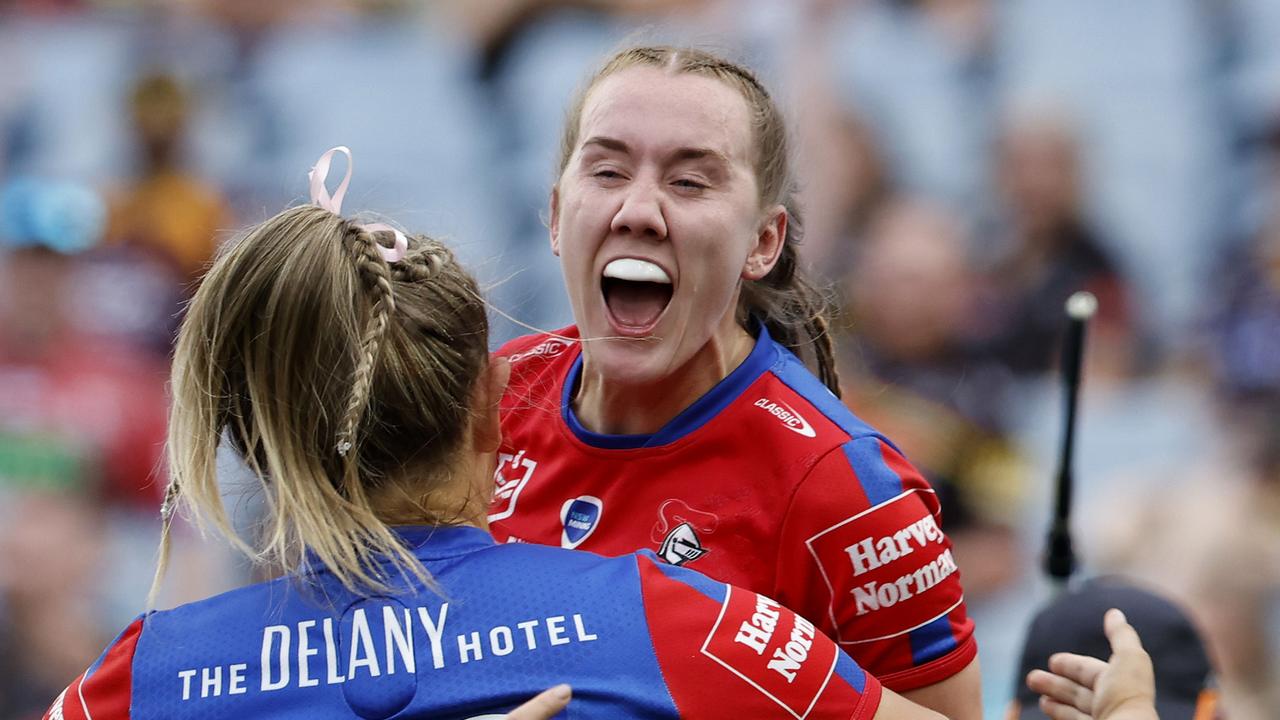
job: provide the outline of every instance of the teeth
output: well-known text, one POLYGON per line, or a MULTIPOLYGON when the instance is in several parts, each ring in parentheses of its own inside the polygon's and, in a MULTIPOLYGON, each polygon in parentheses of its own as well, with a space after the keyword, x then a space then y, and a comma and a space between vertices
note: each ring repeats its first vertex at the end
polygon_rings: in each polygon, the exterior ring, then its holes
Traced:
POLYGON ((667 273, 659 266, 649 261, 631 258, 620 258, 607 264, 603 272, 604 277, 636 282, 648 282, 666 284, 671 284, 671 280, 667 273))

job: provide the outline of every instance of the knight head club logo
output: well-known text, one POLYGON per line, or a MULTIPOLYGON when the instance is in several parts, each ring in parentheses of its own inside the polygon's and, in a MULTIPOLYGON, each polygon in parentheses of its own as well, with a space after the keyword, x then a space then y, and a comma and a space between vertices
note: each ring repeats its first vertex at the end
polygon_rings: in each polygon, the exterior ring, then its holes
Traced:
POLYGON ((659 519, 651 531, 651 541, 661 542, 658 554, 665 561, 673 565, 682 565, 698 559, 705 555, 708 551, 702 544, 697 531, 710 535, 715 531, 719 523, 719 518, 714 514, 697 510, 680 500, 668 499, 659 507, 659 519))
POLYGON ((689 523, 685 522, 675 527, 665 538, 659 550, 659 556, 668 563, 679 566, 698 559, 708 552, 701 544, 695 531, 689 523))
POLYGON ((562 507, 561 516, 563 527, 561 543, 564 548, 572 549, 576 548, 590 536, 599 524, 603 513, 603 503, 599 498, 584 495, 566 501, 562 507))

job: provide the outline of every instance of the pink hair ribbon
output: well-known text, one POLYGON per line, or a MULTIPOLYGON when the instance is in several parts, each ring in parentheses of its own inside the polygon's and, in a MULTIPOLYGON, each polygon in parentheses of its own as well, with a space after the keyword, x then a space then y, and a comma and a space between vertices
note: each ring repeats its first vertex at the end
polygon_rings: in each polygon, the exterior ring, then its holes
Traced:
MULTIPOLYGON (((312 203, 337 215, 341 215, 341 205, 348 187, 352 174, 353 161, 351 151, 345 146, 337 146, 325 152, 308 173, 312 203), (342 152, 347 158, 346 174, 334 193, 330 195, 326 186, 327 177, 334 153, 342 152)), ((391 263, 396 262, 404 258, 408 248, 407 237, 399 230, 385 223, 357 224, 368 232, 388 231, 394 234, 395 240, 392 249, 377 245, 378 251, 386 262, 391 263)))

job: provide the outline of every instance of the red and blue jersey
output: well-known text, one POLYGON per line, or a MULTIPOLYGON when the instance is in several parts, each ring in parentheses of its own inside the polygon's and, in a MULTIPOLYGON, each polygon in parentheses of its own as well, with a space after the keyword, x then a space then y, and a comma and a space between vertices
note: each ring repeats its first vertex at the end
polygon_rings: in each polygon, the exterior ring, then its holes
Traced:
POLYGON ((575 697, 559 718, 872 718, 880 702, 881 686, 811 624, 767 597, 719 583, 643 553, 612 558, 533 545, 501 545, 480 528, 398 528, 400 535, 442 587, 440 596, 415 584, 375 598, 351 594, 326 570, 260 584, 136 619, 103 655, 59 696, 45 718, 76 720, 247 718, 495 718, 555 683, 571 682, 575 697))
POLYGON ((498 351, 512 362, 511 382, 502 404, 503 441, 490 520, 499 541, 551 544, 617 556, 647 547, 669 564, 690 566, 716 579, 772 597, 811 620, 887 687, 900 692, 934 684, 959 672, 975 658, 976 648, 950 543, 940 528, 940 508, 934 491, 891 442, 853 415, 793 354, 772 340, 763 328, 749 357, 711 390, 653 435, 603 435, 586 430, 573 415, 572 396, 583 364, 575 327, 557 333, 516 339, 498 351))

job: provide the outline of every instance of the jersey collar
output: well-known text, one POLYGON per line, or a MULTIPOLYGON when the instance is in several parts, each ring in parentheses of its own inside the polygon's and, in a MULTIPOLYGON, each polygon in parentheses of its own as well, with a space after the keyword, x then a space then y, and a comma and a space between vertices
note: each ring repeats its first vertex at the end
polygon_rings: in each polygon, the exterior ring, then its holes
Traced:
POLYGON ((400 537, 415 556, 424 560, 429 560, 460 556, 496 545, 496 541, 490 533, 480 528, 469 526, 396 526, 391 528, 396 535, 400 537))
POLYGON ((583 357, 579 352, 564 379, 561 404, 563 421, 578 439, 589 446, 604 449, 635 449, 668 445, 696 431, 724 410, 774 363, 777 347, 762 323, 756 323, 757 339, 751 352, 745 360, 727 376, 656 432, 652 434, 620 435, 591 432, 581 424, 572 408, 572 394, 582 371, 583 357))

